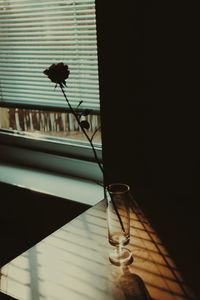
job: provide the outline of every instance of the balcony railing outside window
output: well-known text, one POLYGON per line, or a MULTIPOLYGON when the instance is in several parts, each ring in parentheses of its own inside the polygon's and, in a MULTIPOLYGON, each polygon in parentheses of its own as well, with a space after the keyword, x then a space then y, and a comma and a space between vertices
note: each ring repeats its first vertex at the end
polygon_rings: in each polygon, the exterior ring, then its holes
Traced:
MULTIPOLYGON (((68 139, 67 138, 78 140, 86 140, 74 117, 71 113, 65 112, 57 112, 38 110, 30 109, 8 108, 0 108, 0 128, 19 132, 38 133, 45 136, 51 136, 68 139)), ((94 143, 101 144, 100 123, 100 115, 94 114, 81 117, 89 122, 90 126, 88 133, 92 135, 95 131, 95 130, 99 129, 96 133, 94 139, 94 143)))

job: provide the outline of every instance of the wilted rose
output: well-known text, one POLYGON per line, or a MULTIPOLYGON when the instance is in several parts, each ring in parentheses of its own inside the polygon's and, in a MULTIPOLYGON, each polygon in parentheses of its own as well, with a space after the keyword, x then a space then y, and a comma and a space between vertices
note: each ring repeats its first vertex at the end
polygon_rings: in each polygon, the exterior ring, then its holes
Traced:
POLYGON ((62 86, 66 86, 66 80, 68 77, 70 73, 68 66, 61 62, 57 64, 53 64, 47 69, 45 69, 43 73, 48 76, 49 79, 53 82, 62 86))

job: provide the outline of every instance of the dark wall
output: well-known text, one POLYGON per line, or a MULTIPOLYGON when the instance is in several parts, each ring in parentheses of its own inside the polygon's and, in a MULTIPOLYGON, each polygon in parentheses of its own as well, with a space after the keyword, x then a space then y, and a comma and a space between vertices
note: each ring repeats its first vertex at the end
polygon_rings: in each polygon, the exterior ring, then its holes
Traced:
POLYGON ((152 108, 152 100, 150 96, 152 84, 151 69, 151 60, 149 50, 146 49, 150 43, 148 34, 144 40, 145 29, 149 35, 151 30, 149 25, 145 27, 147 22, 146 15, 149 17, 149 11, 151 11, 151 7, 143 8, 131 1, 126 1, 126 5, 123 6, 120 2, 115 1, 111 1, 111 5, 106 5, 101 1, 96 1, 97 15, 98 42, 100 89, 101 101, 103 141, 103 153, 105 165, 109 182, 113 180, 116 181, 125 178, 128 182, 131 174, 131 180, 143 183, 145 158, 144 147, 145 142, 144 133, 148 128, 148 119, 151 118, 152 108), (128 173, 130 162, 130 156, 135 168, 134 172, 128 173))
POLYGON ((199 174, 199 113, 197 100, 199 96, 196 67, 197 63, 196 46, 197 32, 195 12, 197 8, 183 4, 179 6, 162 3, 157 4, 149 2, 145 4, 140 1, 126 1, 124 6, 121 2, 109 0, 109 6, 100 0, 96 0, 97 15, 99 66, 101 96, 103 152, 103 156, 106 173, 106 182, 122 181, 130 184, 137 200, 151 220, 186 278, 195 291, 199 294, 198 279, 200 245, 199 230, 200 226, 198 204, 199 194, 198 190, 199 174))

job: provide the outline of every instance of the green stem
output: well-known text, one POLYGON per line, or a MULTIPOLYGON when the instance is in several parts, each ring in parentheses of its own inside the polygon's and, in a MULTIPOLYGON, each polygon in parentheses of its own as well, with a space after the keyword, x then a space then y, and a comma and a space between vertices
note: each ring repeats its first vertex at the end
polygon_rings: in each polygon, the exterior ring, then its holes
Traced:
POLYGON ((111 198, 112 203, 118 218, 123 232, 125 233, 125 229, 122 221, 119 213, 116 205, 112 195, 110 192, 109 194, 111 198))
POLYGON ((60 83, 60 87, 64 96, 71 111, 75 117, 77 122, 78 122, 78 124, 82 130, 85 136, 90 144, 91 147, 96 161, 99 167, 103 174, 104 177, 104 171, 100 161, 98 157, 95 149, 91 139, 90 138, 85 129, 81 125, 80 119, 79 119, 78 115, 71 105, 69 101, 61 84, 60 83))
MULTIPOLYGON (((90 144, 91 147, 96 161, 99 167, 102 172, 103 176, 103 178, 105 178, 104 174, 104 170, 98 157, 94 146, 92 142, 93 137, 93 135, 91 139, 85 130, 86 129, 81 126, 81 123, 78 115, 74 109, 71 105, 67 97, 63 88, 62 84, 60 84, 60 87, 62 92, 69 107, 77 122, 84 134, 90 144)), ((124 232, 125 232, 124 228, 123 223, 120 216, 115 203, 113 199, 111 194, 109 192, 109 194, 111 198, 112 203, 120 223, 121 227, 123 231, 124 232)), ((106 198, 107 200, 107 194, 106 196, 105 187, 104 190, 104 195, 106 198)))

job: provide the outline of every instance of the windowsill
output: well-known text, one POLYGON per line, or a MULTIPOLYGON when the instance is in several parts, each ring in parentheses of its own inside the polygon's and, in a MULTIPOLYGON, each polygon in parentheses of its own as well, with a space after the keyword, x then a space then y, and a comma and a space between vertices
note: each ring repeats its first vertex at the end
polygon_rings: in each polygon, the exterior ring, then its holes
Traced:
POLYGON ((93 206, 101 200, 103 199, 103 190, 102 186, 87 180, 70 177, 65 175, 61 175, 30 168, 12 165, 4 162, 0 162, 0 181, 9 184, 24 188, 51 195, 81 203, 93 206))

